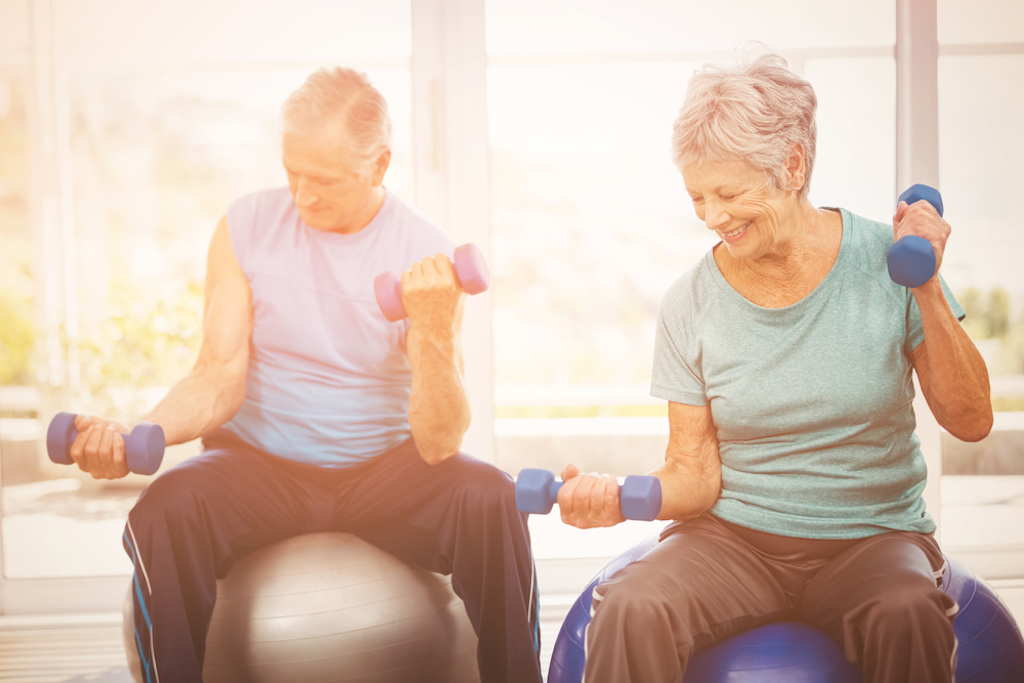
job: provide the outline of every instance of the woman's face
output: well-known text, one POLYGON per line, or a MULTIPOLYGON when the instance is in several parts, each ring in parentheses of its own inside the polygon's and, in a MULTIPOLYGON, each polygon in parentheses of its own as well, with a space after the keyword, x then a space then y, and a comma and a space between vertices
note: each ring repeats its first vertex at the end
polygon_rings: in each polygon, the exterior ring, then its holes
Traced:
POLYGON ((712 161, 691 164, 683 169, 685 187, 693 203, 697 216, 712 230, 717 233, 733 257, 743 259, 753 259, 777 253, 784 236, 782 228, 783 218, 791 208, 788 204, 792 201, 791 192, 772 193, 767 186, 764 173, 742 160, 712 161))

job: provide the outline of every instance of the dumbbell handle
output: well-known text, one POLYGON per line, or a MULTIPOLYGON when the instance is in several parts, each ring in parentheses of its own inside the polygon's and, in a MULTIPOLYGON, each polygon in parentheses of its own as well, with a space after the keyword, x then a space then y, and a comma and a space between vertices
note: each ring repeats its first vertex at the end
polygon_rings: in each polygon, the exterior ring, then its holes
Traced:
MULTIPOLYGON (((660 481, 656 477, 645 475, 629 475, 619 488, 621 512, 626 519, 649 521, 656 519, 661 509, 662 501, 662 493, 660 481)), ((553 473, 546 470, 528 468, 521 471, 516 483, 516 497, 518 509, 523 512, 543 514, 549 513, 564 482, 555 480, 553 473)))
MULTIPOLYGON (((895 242, 889 249, 887 255, 887 265, 891 279, 898 284, 912 288, 922 285, 934 276, 936 268, 936 259, 933 247, 929 241, 917 235, 908 235, 895 242)), ((916 183, 901 194, 897 203, 905 201, 909 205, 922 200, 929 202, 936 210, 941 217, 943 213, 943 205, 940 193, 932 187, 916 183)))
MULTIPOLYGON (((467 294, 474 295, 487 290, 490 282, 489 269, 481 251, 473 243, 467 243, 456 248, 453 255, 453 265, 455 274, 459 284, 467 294)), ((391 322, 402 320, 408 315, 402 302, 401 279, 397 273, 390 271, 378 275, 373 282, 377 302, 386 319, 391 322)))
MULTIPOLYGON (((140 423, 124 438, 128 466, 130 471, 138 474, 151 475, 159 469, 165 450, 165 439, 163 430, 159 425, 148 423, 140 423)), ((51 461, 60 464, 74 464, 69 451, 79 433, 75 425, 76 414, 61 412, 52 419, 47 432, 47 450, 51 461)))

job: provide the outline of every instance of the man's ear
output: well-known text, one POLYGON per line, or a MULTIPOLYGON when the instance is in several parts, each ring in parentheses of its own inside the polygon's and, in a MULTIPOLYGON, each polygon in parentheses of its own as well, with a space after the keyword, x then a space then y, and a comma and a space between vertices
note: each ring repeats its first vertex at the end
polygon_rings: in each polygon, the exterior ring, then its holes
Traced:
POLYGON ((374 187, 382 184, 385 175, 390 163, 391 153, 391 149, 384 149, 374 162, 371 168, 371 175, 374 187))

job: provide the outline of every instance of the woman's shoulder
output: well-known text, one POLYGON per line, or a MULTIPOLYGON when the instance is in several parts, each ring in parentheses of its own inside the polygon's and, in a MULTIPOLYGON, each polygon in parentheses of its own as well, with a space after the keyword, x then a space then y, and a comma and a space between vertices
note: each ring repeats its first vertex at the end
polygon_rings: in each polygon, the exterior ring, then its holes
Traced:
POLYGON ((698 262, 694 264, 672 283, 663 296, 660 307, 663 313, 671 311, 676 317, 682 315, 692 319, 702 316, 720 292, 720 286, 712 269, 716 267, 712 251, 708 251, 698 262))
POLYGON ((886 250, 893 242, 893 224, 879 221, 862 216, 845 209, 840 209, 849 232, 851 246, 862 249, 874 250, 881 249, 886 250))

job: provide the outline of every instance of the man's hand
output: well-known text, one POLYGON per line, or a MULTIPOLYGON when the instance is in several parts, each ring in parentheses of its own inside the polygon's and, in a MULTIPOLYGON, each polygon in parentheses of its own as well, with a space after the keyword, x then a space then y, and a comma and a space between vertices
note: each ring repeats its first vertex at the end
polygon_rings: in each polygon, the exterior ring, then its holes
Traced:
POLYGON ((449 258, 443 252, 431 257, 427 257, 402 273, 402 302, 409 316, 410 324, 432 331, 451 331, 466 296, 455 274, 454 268, 449 258))
POLYGON ((617 480, 613 475, 581 474, 575 465, 569 464, 561 474, 562 484, 557 498, 561 516, 563 522, 582 529, 613 526, 625 521, 620 504, 619 485, 617 480))
POLYGON ((130 430, 115 422, 96 417, 78 415, 75 420, 75 427, 79 432, 69 451, 71 457, 83 472, 87 472, 95 479, 117 479, 126 476, 129 472, 123 435, 128 434, 130 430))

